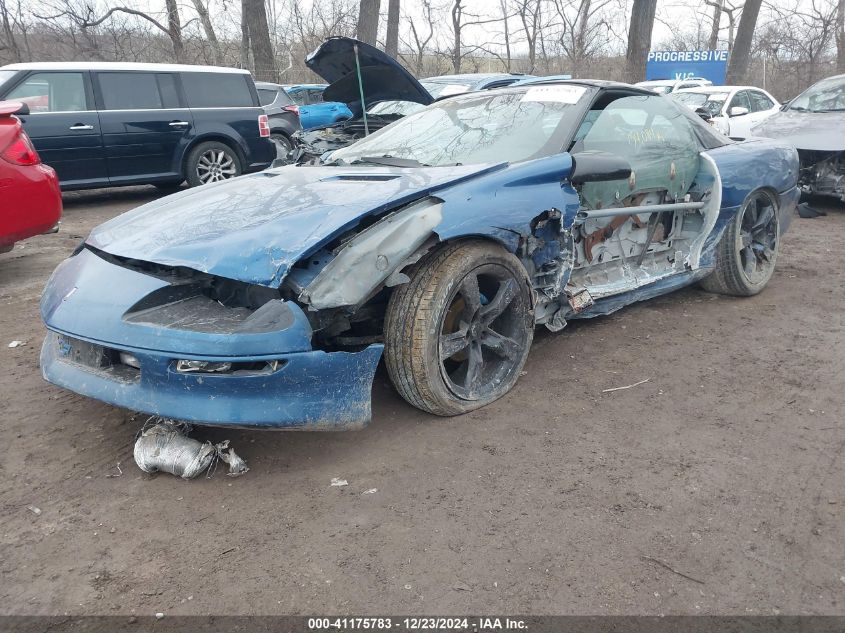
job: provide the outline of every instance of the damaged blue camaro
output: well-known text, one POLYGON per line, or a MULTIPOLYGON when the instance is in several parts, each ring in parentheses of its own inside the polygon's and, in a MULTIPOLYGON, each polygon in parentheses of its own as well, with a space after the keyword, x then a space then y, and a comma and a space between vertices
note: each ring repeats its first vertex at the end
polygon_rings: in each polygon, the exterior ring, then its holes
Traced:
POLYGON ((772 276, 780 243, 798 201, 796 149, 775 140, 730 141, 668 99, 631 86, 595 81, 555 81, 456 96, 435 103, 309 165, 290 165, 165 197, 104 223, 53 273, 40 304, 48 332, 40 358, 44 377, 52 383, 99 400, 140 411, 204 424, 318 430, 360 427, 369 421, 372 380, 381 356, 396 390, 413 405, 437 415, 456 415, 492 402, 512 389, 525 363, 537 324, 558 332, 572 319, 607 314, 629 304, 697 282, 710 291, 745 297, 760 292, 772 276))

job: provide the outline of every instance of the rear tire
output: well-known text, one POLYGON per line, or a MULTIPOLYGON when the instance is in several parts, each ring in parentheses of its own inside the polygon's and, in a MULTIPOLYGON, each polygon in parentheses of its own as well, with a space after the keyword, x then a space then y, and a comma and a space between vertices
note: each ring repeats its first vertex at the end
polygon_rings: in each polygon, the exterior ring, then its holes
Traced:
POLYGON ((293 149, 294 146, 292 141, 285 134, 277 133, 271 133, 271 139, 274 143, 276 148, 276 160, 281 160, 288 162, 290 153, 293 149))
POLYGON ((701 285, 707 291, 734 296, 752 296, 761 292, 773 275, 779 249, 780 238, 777 200, 773 194, 764 190, 758 190, 749 195, 733 221, 727 227, 716 250, 716 265, 712 274, 702 280, 701 285))
POLYGON ((498 246, 482 242, 465 242, 446 247, 427 256, 407 272, 412 281, 395 289, 389 301, 384 326, 386 365, 393 384, 404 399, 417 408, 442 416, 453 416, 479 408, 505 395, 517 381, 528 355, 535 330, 530 281, 524 267, 518 259, 498 246))
POLYGON ((241 162, 237 154, 230 146, 218 141, 207 141, 199 144, 191 150, 186 161, 186 180, 191 187, 229 179, 241 175, 242 171, 241 162))

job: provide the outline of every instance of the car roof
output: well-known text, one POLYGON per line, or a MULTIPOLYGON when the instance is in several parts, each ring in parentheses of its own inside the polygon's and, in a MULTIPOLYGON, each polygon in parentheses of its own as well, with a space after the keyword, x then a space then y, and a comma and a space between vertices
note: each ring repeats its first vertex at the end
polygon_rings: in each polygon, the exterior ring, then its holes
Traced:
POLYGON ((259 81, 255 81, 256 88, 263 89, 283 89, 282 85, 270 82, 259 81))
POLYGON ((517 86, 508 86, 510 87, 529 88, 536 84, 551 85, 557 84, 568 85, 579 85, 603 89, 624 89, 640 93, 652 97, 655 93, 639 85, 633 85, 615 81, 595 79, 562 79, 550 78, 546 82, 535 81, 517 86))
POLYGON ((284 84, 284 88, 289 90, 298 89, 325 89, 328 84, 322 83, 313 83, 301 84, 284 84))
POLYGON ((513 73, 466 73, 464 74, 442 75, 424 78, 419 81, 423 82, 444 83, 475 83, 492 80, 514 78, 516 79, 526 77, 528 75, 513 73))
POLYGON ((729 92, 737 90, 756 90, 765 92, 765 90, 756 86, 736 85, 709 85, 705 86, 700 86, 689 88, 683 88, 674 92, 683 93, 689 92, 692 93, 704 93, 725 92, 729 92))
POLYGON ((133 71, 176 72, 205 72, 249 74, 249 70, 227 67, 175 64, 137 63, 133 62, 81 62, 34 62, 10 64, 0 67, 3 70, 78 70, 133 71))

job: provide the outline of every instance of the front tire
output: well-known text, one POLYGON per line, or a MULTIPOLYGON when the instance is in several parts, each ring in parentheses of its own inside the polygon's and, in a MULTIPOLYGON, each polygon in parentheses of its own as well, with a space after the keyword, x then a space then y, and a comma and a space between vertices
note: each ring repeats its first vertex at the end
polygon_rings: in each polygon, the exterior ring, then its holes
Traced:
POLYGON ((713 272, 700 283, 706 291, 735 296, 753 296, 762 291, 773 275, 779 250, 780 236, 777 201, 774 195, 764 190, 758 190, 749 195, 735 218, 727 227, 716 252, 716 265, 713 272))
POLYGON ((199 144, 191 150, 186 161, 186 180, 190 186, 197 186, 225 180, 241 175, 242 171, 241 162, 237 154, 230 146, 218 141, 208 141, 199 144))
POLYGON ((385 356, 388 372, 395 387, 402 397, 417 408, 442 416, 455 416, 484 406, 506 394, 516 382, 527 358, 534 333, 534 320, 530 281, 524 268, 517 258, 495 245, 482 242, 465 242, 446 247, 424 258, 408 272, 411 281, 395 290, 390 299, 385 319, 385 356))

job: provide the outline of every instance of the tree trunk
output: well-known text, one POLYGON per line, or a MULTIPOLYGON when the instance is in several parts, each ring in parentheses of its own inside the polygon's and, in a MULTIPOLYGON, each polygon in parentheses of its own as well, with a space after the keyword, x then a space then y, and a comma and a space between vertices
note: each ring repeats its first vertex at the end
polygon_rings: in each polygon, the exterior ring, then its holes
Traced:
POLYGON ((400 18, 400 0, 389 0, 388 4, 387 27, 385 46, 385 50, 387 54, 395 58, 398 56, 398 37, 400 18))
POLYGON ((269 32, 266 10, 264 0, 242 0, 246 10, 246 22, 248 26, 249 38, 256 78, 271 81, 278 81, 278 77, 269 32))
POLYGON ((504 41, 506 57, 506 65, 505 72, 510 73, 512 65, 512 54, 510 40, 507 0, 500 0, 500 7, 502 12, 502 16, 504 31, 504 41))
POLYGON ((626 55, 626 80, 632 83, 643 80, 645 75, 645 66, 651 46, 652 33, 656 10, 657 0, 634 0, 632 10, 628 36, 628 43, 626 55))
POLYGON ((249 0, 241 0, 241 7, 242 11, 241 22, 241 38, 240 61, 241 68, 247 69, 251 69, 250 60, 250 46, 249 27, 247 18, 248 8, 247 4, 249 0))
POLYGON ((716 0, 716 4, 713 5, 713 14, 711 30, 708 42, 708 46, 709 50, 716 50, 718 43, 718 39, 720 28, 723 0, 716 0))
POLYGON ((752 42, 757 20, 762 2, 762 0, 746 0, 743 9, 729 61, 726 80, 726 84, 742 84, 745 80, 749 67, 752 42))
POLYGON ((357 39, 364 42, 375 46, 377 42, 378 26, 380 6, 380 0, 360 0, 359 11, 356 34, 357 39))
POLYGON ((23 62, 20 49, 16 40, 12 23, 9 17, 10 12, 6 4, 6 0, 0 0, 0 13, 2 13, 2 17, 4 38, 6 42, 6 47, 11 53, 11 61, 16 62, 23 62))
POLYGON ((461 71, 462 53, 461 55, 462 41, 462 0, 455 0, 451 10, 451 15, 453 31, 453 43, 452 58, 453 72, 458 75, 461 71))
POLYGON ((574 77, 581 77, 580 71, 582 64, 582 60, 586 57, 587 41, 587 34, 591 12, 591 0, 582 0, 577 17, 577 30, 572 58, 572 73, 574 77))
POLYGON ((836 35, 837 57, 837 73, 845 74, 845 0, 838 0, 838 7, 836 19, 836 35))
POLYGON ((207 7, 202 0, 193 0, 193 4, 198 15, 206 37, 212 49, 214 65, 222 65, 223 61, 221 48, 214 29, 210 19, 207 7))
POLYGON ((181 26, 176 0, 165 0, 167 15, 167 23, 168 35, 171 40, 175 58, 178 63, 184 62, 184 48, 182 39, 181 26))

